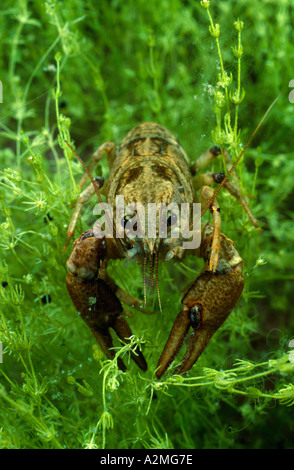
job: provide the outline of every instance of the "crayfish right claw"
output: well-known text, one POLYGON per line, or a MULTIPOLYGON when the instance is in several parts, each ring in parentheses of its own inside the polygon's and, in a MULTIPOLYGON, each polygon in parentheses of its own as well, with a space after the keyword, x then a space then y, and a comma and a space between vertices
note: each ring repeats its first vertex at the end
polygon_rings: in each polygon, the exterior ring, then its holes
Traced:
POLYGON ((160 379, 179 351, 191 326, 194 330, 189 339, 188 346, 185 354, 180 365, 174 373, 181 374, 186 372, 192 367, 204 350, 213 335, 223 323, 231 312, 239 298, 243 289, 244 283, 240 264, 223 273, 214 273, 210 271, 204 271, 196 280, 183 299, 183 309, 177 316, 169 337, 158 363, 156 375, 158 379, 160 379))

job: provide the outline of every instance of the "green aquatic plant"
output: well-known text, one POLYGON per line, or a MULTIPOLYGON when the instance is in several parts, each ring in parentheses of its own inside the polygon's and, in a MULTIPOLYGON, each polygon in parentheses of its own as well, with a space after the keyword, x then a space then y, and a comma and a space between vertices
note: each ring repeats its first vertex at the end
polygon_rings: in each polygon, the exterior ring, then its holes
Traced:
MULTIPOLYGON (((292 32, 293 6, 289 0, 281 2, 266 1, 189 1, 83 2, 79 0, 29 2, 4 0, 1 15, 0 61, 3 90, 0 125, 0 336, 4 359, 0 366, 0 447, 5 448, 190 448, 293 448, 292 425, 289 408, 294 402, 293 372, 293 269, 293 164, 292 132, 294 121, 294 106, 288 99, 293 59, 292 32), (91 334, 72 305, 65 286, 66 262, 70 249, 63 251, 68 224, 80 190, 78 182, 84 171, 65 143, 69 142, 86 162, 97 147, 109 139, 118 143, 135 124, 152 119, 168 127, 179 139, 193 161, 214 143, 226 148, 236 160, 265 111, 279 93, 281 96, 237 168, 241 188, 264 232, 258 233, 236 201, 223 190, 217 195, 222 211, 222 230, 236 245, 244 261, 245 288, 238 304, 189 373, 184 377, 167 372, 159 382, 154 375, 157 361, 180 306, 181 290, 196 278, 202 267, 201 261, 188 256, 181 264, 160 267, 160 289, 163 312, 159 312, 155 297, 148 296, 156 315, 139 314, 130 308, 124 310, 135 334, 128 344, 115 343, 116 357, 110 361, 104 357, 91 334), (129 352, 138 345, 148 361, 148 372, 142 373, 129 359, 129 352), (116 360, 123 355, 128 367, 126 373, 119 370, 116 360)), ((116 261, 109 266, 109 273, 123 289, 138 297, 144 297, 141 267, 116 261)), ((94 223, 93 206, 90 201, 83 209, 75 233, 76 237, 94 223)), ((94 172, 107 178, 109 171, 103 158, 94 172)), ((221 158, 211 169, 223 171, 225 163, 221 158)))

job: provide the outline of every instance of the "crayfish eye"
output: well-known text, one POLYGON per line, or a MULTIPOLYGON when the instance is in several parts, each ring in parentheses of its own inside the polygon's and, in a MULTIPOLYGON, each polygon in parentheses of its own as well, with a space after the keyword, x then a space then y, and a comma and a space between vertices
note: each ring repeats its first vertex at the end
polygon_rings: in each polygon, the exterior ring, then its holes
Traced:
POLYGON ((127 223, 130 219, 130 217, 128 216, 124 216, 121 221, 121 224, 123 228, 125 228, 127 223))
POLYGON ((177 215, 173 213, 169 213, 171 214, 167 217, 167 225, 168 227, 173 226, 177 223, 177 215))
MULTIPOLYGON (((127 215, 122 218, 121 223, 124 229, 125 228, 126 228, 127 223, 131 221, 134 216, 135 215, 127 215)), ((132 227, 132 230, 136 231, 138 227, 137 224, 137 223, 136 221, 132 227)))

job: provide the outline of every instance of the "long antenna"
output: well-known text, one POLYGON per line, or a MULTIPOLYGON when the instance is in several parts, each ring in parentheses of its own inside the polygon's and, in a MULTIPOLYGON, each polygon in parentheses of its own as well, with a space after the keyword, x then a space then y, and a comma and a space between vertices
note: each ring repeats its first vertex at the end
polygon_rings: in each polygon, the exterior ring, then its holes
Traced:
POLYGON ((84 169, 88 175, 92 183, 96 193, 98 197, 101 204, 103 204, 103 202, 100 193, 90 172, 87 167, 83 161, 72 147, 68 142, 69 141, 65 141, 66 144, 79 161, 82 165, 84 169))
POLYGON ((277 101, 280 96, 279 94, 268 108, 260 121, 252 134, 249 139, 244 148, 224 178, 215 191, 213 195, 207 203, 203 210, 202 210, 200 215, 193 221, 190 227, 190 229, 194 227, 194 226, 209 208, 219 192, 226 182, 240 161, 248 147, 258 131, 262 124, 265 119, 277 101))
POLYGON ((106 210, 102 199, 96 183, 93 178, 90 171, 89 170, 83 161, 76 152, 66 140, 65 142, 66 144, 70 149, 82 165, 89 177, 96 193, 98 197, 100 203, 105 214, 109 227, 112 227, 110 219, 106 210))

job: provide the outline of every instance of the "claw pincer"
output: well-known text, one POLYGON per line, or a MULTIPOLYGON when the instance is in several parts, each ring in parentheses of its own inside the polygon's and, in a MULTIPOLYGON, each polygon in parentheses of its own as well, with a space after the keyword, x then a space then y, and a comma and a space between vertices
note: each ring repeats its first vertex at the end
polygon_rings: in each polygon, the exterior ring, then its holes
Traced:
MULTIPOLYGON (((66 283, 69 294, 78 312, 89 327, 107 358, 113 359, 115 355, 112 338, 108 328, 113 329, 121 340, 127 343, 132 335, 132 332, 126 320, 123 316, 123 308, 120 301, 105 280, 98 277, 100 264, 106 254, 106 244, 104 239, 97 239, 91 231, 86 231, 75 243, 75 247, 68 260, 67 265, 69 272, 66 278, 66 283)), ((147 366, 146 362, 140 350, 137 348, 131 355, 133 359, 141 369, 146 370, 147 366)), ((124 372, 126 368, 121 358, 118 358, 118 365, 124 372)))
MULTIPOLYGON (((232 242, 222 234, 219 260, 216 272, 207 270, 207 265, 182 299, 183 309, 177 316, 169 337, 158 363, 156 375, 159 380, 180 350, 191 326, 193 331, 189 338, 187 349, 180 366, 176 369, 175 373, 182 374, 189 370, 197 360, 207 345, 213 335, 224 322, 235 306, 242 292, 244 284, 242 272, 242 261, 232 242)), ((210 250, 206 243, 210 236, 210 227, 206 226, 206 238, 202 246, 204 253, 202 253, 205 261, 209 261, 210 250)))

